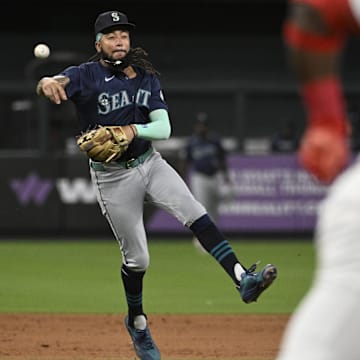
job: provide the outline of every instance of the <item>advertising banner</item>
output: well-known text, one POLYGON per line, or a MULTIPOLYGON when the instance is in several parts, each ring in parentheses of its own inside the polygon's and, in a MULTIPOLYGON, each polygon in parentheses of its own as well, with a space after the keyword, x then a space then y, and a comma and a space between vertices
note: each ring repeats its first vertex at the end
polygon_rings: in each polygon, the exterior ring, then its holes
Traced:
POLYGON ((21 158, 0 158, 2 173, 0 179, 1 186, 0 191, 2 201, 0 205, 0 230, 7 234, 16 234, 35 235, 42 232, 57 234, 79 231, 84 233, 97 231, 109 234, 108 226, 105 219, 101 214, 89 176, 87 159, 74 157, 52 157, 46 158, 25 157, 21 158))
MULTIPOLYGON (((87 159, 82 157, 32 158, 1 158, 0 162, 2 170, 0 191, 2 201, 0 205, 0 230, 4 233, 18 233, 35 234, 39 232, 49 232, 55 234, 77 232, 110 234, 110 229, 97 204, 95 193, 90 180, 87 159)), ((228 193, 221 201, 219 226, 222 230, 234 233, 249 232, 259 233, 272 232, 306 232, 314 229, 318 204, 325 195, 327 188, 314 181, 298 164, 294 155, 247 156, 233 153, 228 159, 232 182, 231 197, 225 186, 219 193, 228 193)), ((163 210, 145 206, 144 218, 148 233, 169 233, 180 234, 190 231, 163 210)))
MULTIPOLYGON (((225 197, 220 206, 220 220, 218 224, 222 230, 232 232, 308 232, 313 230, 316 220, 316 212, 319 203, 326 193, 327 188, 314 180, 299 166, 295 155, 250 155, 248 156, 235 154, 228 157, 228 162, 233 185, 232 198, 225 197)), ((188 231, 172 217, 161 210, 157 210, 147 225, 149 231, 160 232, 181 232, 188 231)))

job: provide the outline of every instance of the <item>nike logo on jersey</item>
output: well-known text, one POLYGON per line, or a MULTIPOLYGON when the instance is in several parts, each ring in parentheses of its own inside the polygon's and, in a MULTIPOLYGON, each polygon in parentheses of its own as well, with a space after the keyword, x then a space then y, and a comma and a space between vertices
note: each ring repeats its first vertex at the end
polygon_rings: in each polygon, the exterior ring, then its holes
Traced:
POLYGON ((108 82, 112 80, 115 76, 114 74, 113 76, 109 77, 105 77, 105 82, 108 82))

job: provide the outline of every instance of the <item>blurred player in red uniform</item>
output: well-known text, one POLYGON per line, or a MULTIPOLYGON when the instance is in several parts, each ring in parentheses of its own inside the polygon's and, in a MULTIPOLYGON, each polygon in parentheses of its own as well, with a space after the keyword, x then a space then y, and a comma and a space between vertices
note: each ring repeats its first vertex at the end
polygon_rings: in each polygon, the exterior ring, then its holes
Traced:
POLYGON ((360 231, 360 193, 358 189, 360 181, 360 162, 356 161, 350 166, 349 136, 351 131, 347 115, 347 106, 342 87, 339 70, 341 66, 339 58, 343 51, 345 42, 350 35, 360 36, 360 0, 289 0, 289 13, 284 25, 283 34, 288 51, 289 61, 297 76, 300 89, 300 95, 307 112, 307 126, 300 145, 299 158, 305 169, 321 182, 330 185, 328 195, 319 208, 315 242, 317 253, 317 266, 312 286, 291 318, 285 331, 277 360, 336 360, 340 359, 359 360, 360 348, 358 337, 360 330, 360 309, 358 305, 360 290, 359 274, 360 270, 360 243, 358 239, 360 231))
POLYGON ((289 61, 294 68, 299 80, 301 95, 308 114, 308 126, 303 138, 300 151, 300 161, 306 169, 322 182, 330 182, 347 166, 349 159, 348 137, 350 130, 339 72, 339 58, 346 40, 350 34, 360 34, 360 29, 355 17, 360 11, 359 1, 349 0, 291 0, 289 6, 289 14, 284 26, 284 36, 289 52, 289 61))

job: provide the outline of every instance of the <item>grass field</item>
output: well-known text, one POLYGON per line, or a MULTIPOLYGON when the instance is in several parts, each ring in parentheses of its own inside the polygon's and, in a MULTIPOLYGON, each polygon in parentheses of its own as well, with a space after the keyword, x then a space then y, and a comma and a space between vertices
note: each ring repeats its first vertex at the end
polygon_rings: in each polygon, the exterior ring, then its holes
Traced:
MULTIPOLYGON (((270 239, 263 240, 229 239, 240 261, 247 266, 261 259, 260 267, 269 262, 276 264, 279 272, 278 278, 271 288, 264 293, 258 303, 244 306, 232 282, 225 272, 210 256, 199 253, 193 246, 190 239, 151 240, 149 244, 151 259, 151 263, 145 278, 144 291, 144 305, 146 310, 153 313, 291 313, 310 285, 314 268, 314 250, 312 241, 292 239, 278 241, 270 239)), ((69 239, 27 240, 1 239, 0 244, 0 312, 98 313, 116 313, 125 311, 126 307, 120 276, 121 257, 119 248, 115 240, 105 239, 97 241, 69 239)))

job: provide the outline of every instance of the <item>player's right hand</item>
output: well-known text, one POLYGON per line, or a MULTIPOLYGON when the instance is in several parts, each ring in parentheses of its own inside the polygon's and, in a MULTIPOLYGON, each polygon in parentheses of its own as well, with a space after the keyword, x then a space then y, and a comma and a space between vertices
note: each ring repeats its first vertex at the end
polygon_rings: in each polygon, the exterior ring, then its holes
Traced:
POLYGON ((305 132, 302 139, 298 156, 301 165, 320 182, 327 184, 331 183, 344 169, 348 165, 350 158, 350 153, 348 141, 346 136, 326 127, 316 126, 310 126, 305 132))
POLYGON ((37 90, 38 94, 41 94, 50 99, 53 103, 58 104, 59 104, 63 101, 67 101, 67 96, 64 87, 64 82, 59 81, 57 78, 53 77, 44 77, 39 82, 37 90))

